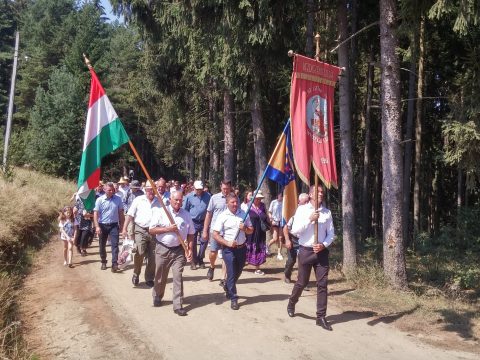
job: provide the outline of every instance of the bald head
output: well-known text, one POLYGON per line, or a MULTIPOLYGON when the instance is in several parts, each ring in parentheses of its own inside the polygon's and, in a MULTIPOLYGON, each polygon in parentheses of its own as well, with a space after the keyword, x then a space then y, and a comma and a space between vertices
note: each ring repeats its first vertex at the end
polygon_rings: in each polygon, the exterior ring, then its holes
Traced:
POLYGON ((306 193, 301 193, 299 196, 298 200, 298 204, 301 205, 302 205, 306 204, 309 200, 309 195, 306 193))

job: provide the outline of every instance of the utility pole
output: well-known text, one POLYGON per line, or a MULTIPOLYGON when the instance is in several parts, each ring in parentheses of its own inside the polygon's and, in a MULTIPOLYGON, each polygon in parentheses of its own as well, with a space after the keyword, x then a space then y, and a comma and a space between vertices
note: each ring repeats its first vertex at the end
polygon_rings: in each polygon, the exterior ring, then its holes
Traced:
POLYGON ((4 141, 3 166, 3 170, 5 171, 7 166, 7 158, 8 148, 11 130, 11 126, 13 111, 14 99, 16 76, 17 66, 18 60, 19 38, 19 33, 17 30, 16 32, 14 58, 10 90, 8 112, 7 123, 4 141))

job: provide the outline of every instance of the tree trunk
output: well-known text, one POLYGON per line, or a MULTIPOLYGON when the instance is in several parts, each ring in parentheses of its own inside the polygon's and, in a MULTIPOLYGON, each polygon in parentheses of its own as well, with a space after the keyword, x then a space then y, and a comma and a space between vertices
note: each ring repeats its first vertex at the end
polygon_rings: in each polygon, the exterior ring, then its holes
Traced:
MULTIPOLYGON (((255 168, 257 184, 258 184, 267 165, 267 161, 264 129, 262 112, 261 107, 260 78, 260 74, 255 74, 253 78, 251 93, 251 109, 253 137, 255 157, 255 168)), ((269 205, 271 198, 267 182, 265 180, 262 185, 261 189, 265 197, 265 203, 269 205)))
POLYGON ((422 231, 421 226, 421 215, 420 211, 421 193, 421 184, 422 180, 421 167, 422 135, 422 115, 423 105, 422 101, 423 93, 424 63, 425 53, 425 21, 423 15, 420 22, 419 43, 419 55, 417 93, 416 115, 415 138, 415 158, 414 171, 415 175, 413 201, 413 217, 414 237, 422 231))
POLYGON ((369 58, 367 78, 367 91, 365 111, 365 129, 364 152, 364 156, 362 190, 362 234, 361 239, 364 240, 371 234, 371 224, 370 220, 372 211, 371 210, 371 203, 370 198, 371 194, 370 187, 370 175, 371 153, 370 149, 371 145, 371 108, 374 77, 374 65, 373 48, 371 48, 369 58))
MULTIPOLYGON (((350 74, 348 60, 349 48, 348 44, 345 44, 338 49, 338 65, 347 69, 342 74, 339 81, 339 102, 340 124, 341 173, 342 211, 343 245, 343 272, 348 273, 355 269, 356 265, 355 215, 354 208, 352 156, 351 121, 352 119, 350 99, 350 74)), ((346 0, 341 0, 337 2, 337 9, 339 32, 339 43, 348 37, 348 25, 346 0)))
POLYGON ((305 53, 307 57, 309 57, 313 58, 314 54, 313 43, 314 23, 315 9, 315 0, 307 0, 307 12, 306 35, 306 40, 305 53))
POLYGON ((411 45, 412 51, 409 76, 408 100, 407 115, 406 128, 404 140, 405 147, 404 156, 403 194, 403 231, 404 229, 403 240, 406 248, 411 242, 410 233, 410 209, 411 173, 413 146, 412 136, 413 132, 415 96, 416 73, 416 57, 418 42, 418 36, 415 32, 412 44, 411 45))
POLYGON ((397 45, 396 30, 397 13, 395 0, 380 0, 380 36, 382 73, 381 77, 382 101, 381 105, 382 115, 382 159, 383 181, 382 191, 383 225, 383 250, 384 272, 391 285, 395 288, 402 289, 406 288, 407 284, 405 258, 403 242, 402 215, 402 182, 397 180, 403 177, 403 167, 401 142, 402 136, 401 118, 399 62, 396 50, 397 45))
POLYGON ((210 163, 209 180, 210 190, 213 194, 219 183, 220 156, 219 151, 219 136, 220 130, 218 127, 217 105, 215 97, 215 92, 213 89, 209 98, 209 119, 212 126, 212 131, 213 135, 210 142, 210 163))
POLYGON ((234 103, 232 94, 228 90, 224 90, 224 108, 223 112, 224 120, 224 178, 233 181, 235 180, 234 175, 235 175, 234 166, 235 161, 234 156, 234 116, 233 111, 234 103))

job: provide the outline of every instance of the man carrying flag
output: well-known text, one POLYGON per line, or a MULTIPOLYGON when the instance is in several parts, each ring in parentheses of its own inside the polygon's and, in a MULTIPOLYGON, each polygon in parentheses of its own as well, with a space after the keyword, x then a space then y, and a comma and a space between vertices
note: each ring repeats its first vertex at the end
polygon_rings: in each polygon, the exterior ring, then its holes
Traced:
MULTIPOLYGON (((331 211, 322 205, 323 197, 323 188, 317 185, 317 174, 328 188, 337 186, 337 177, 335 159, 333 135, 333 114, 334 88, 340 71, 338 67, 295 54, 294 60, 291 86, 290 109, 292 128, 292 135, 295 164, 300 177, 305 184, 310 185, 310 168, 312 163, 315 171, 315 186, 311 186, 309 196, 310 202, 299 207, 294 216, 291 233, 298 238, 299 245, 298 262, 298 279, 292 291, 287 307, 287 312, 290 317, 295 316, 295 306, 309 280, 312 267, 315 272, 317 283, 317 319, 316 324, 326 330, 332 331, 332 328, 326 319, 328 274, 329 270, 328 247, 332 242, 334 237, 334 231, 331 211)), ((317 42, 317 55, 320 49, 317 42)))
MULTIPOLYGON (((104 157, 128 142, 129 138, 119 118, 110 102, 91 65, 87 62, 91 75, 91 88, 81 163, 78 181, 78 195, 84 204, 87 211, 93 210, 95 205, 95 190, 99 184, 101 161, 104 157)), ((111 206, 103 206, 100 202, 95 208, 95 222, 96 230, 100 237, 100 250, 102 261, 102 270, 106 269, 106 258, 105 243, 109 233, 112 241, 112 271, 115 272, 118 253, 118 228, 122 226, 123 220, 123 210, 118 220, 115 214, 109 214, 111 206)), ((114 202, 113 185, 105 187, 112 190, 112 196, 108 197, 108 202, 114 202)))

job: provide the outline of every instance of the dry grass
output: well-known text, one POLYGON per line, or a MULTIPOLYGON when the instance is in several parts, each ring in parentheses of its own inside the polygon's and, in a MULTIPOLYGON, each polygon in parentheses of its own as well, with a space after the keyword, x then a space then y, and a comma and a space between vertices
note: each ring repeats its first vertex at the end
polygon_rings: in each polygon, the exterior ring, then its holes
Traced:
POLYGON ((0 359, 24 359, 30 357, 21 342, 20 324, 17 320, 16 307, 17 297, 22 276, 27 270, 30 262, 29 249, 33 247, 39 247, 48 236, 52 222, 58 214, 58 209, 69 203, 71 195, 75 190, 75 184, 27 170, 16 168, 12 177, 7 181, 0 177, 0 359))

